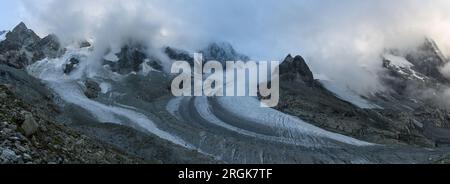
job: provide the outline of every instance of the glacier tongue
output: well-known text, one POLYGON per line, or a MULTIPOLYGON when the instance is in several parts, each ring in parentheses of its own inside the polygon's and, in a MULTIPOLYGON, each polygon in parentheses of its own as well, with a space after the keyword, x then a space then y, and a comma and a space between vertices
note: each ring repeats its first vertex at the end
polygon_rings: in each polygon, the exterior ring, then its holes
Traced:
POLYGON ((295 139, 302 138, 304 139, 305 135, 320 138, 327 138, 348 144, 359 146, 368 146, 372 144, 349 137, 327 131, 305 122, 299 119, 289 115, 287 115, 276 110, 269 108, 260 107, 260 103, 255 97, 219 97, 218 101, 221 106, 235 115, 241 118, 246 119, 252 122, 257 123, 261 126, 266 126, 278 131, 280 137, 287 136, 287 138, 295 139))

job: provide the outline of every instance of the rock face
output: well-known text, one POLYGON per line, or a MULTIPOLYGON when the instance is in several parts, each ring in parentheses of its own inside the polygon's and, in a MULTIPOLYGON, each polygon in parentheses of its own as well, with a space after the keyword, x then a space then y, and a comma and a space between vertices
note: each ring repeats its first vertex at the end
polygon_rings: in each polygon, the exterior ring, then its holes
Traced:
POLYGON ((285 59, 283 63, 281 63, 279 67, 280 71, 280 79, 284 81, 295 82, 302 83, 308 86, 312 86, 315 82, 314 77, 310 69, 303 58, 303 57, 299 56, 293 57, 289 54, 285 59))
POLYGON ((434 41, 430 39, 426 39, 422 45, 411 52, 407 53, 405 58, 414 65, 413 68, 415 70, 426 76, 434 78, 441 82, 449 83, 448 79, 443 76, 439 70, 439 68, 443 67, 448 61, 444 56, 434 41))
POLYGON ((7 33, 6 36, 6 41, 5 39, 1 45, 0 43, 0 51, 3 52, 10 50, 19 50, 23 48, 29 47, 36 43, 40 40, 40 37, 34 33, 35 32, 30 29, 28 29, 26 25, 22 22, 23 23, 18 24, 12 31, 7 33))
POLYGON ((10 32, 6 33, 6 39, 0 42, 0 63, 6 64, 15 68, 21 69, 30 64, 34 62, 42 59, 46 57, 53 58, 61 56, 65 52, 61 47, 57 37, 54 35, 50 35, 42 39, 37 35, 30 29, 28 29, 24 23, 20 23, 10 32))
POLYGON ((64 49, 62 49, 58 39, 56 35, 52 34, 47 36, 40 40, 32 46, 31 51, 34 52, 33 59, 32 57, 32 62, 34 62, 46 58, 44 57, 55 58, 62 56, 64 53, 64 49))

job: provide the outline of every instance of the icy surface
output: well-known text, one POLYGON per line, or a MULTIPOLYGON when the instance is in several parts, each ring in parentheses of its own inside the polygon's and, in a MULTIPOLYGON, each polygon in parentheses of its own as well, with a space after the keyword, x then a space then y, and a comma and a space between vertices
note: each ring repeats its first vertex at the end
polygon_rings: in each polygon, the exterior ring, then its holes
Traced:
POLYGON ((296 138, 296 135, 310 135, 308 136, 327 138, 341 142, 354 145, 361 146, 367 146, 373 144, 362 141, 357 140, 353 138, 338 134, 327 131, 307 123, 303 121, 298 118, 291 116, 275 110, 271 108, 260 107, 260 102, 256 98, 252 97, 219 97, 218 100, 222 107, 239 117, 258 123, 262 126, 267 126, 274 129, 279 131, 282 135, 286 136, 286 135, 292 138, 296 138))
POLYGON ((104 95, 105 94, 111 91, 111 87, 112 88, 110 83, 104 82, 103 81, 100 85, 101 91, 104 95))
MULTIPOLYGON (((182 146, 192 149, 193 147, 180 138, 161 130, 145 115, 132 109, 119 106, 114 106, 106 105, 88 98, 84 94, 80 86, 81 80, 88 74, 87 70, 91 69, 87 63, 87 56, 90 54, 88 50, 84 49, 80 49, 78 50, 69 50, 62 58, 50 60, 46 59, 39 61, 34 64, 29 66, 27 70, 30 74, 47 82, 47 85, 66 102, 74 104, 90 112, 98 121, 106 123, 113 123, 126 125, 145 130, 161 138, 182 146), (78 69, 72 74, 68 76, 64 74, 63 69, 64 64, 73 56, 80 58, 80 64, 78 69)), ((101 83, 102 92, 106 92, 110 90, 108 83, 101 83)))
POLYGON ((182 116, 178 111, 183 105, 185 106, 193 100, 193 107, 188 107, 193 111, 199 114, 206 121, 224 129, 238 133, 242 135, 248 136, 267 141, 274 141, 282 143, 305 146, 306 147, 332 147, 337 146, 331 140, 347 144, 359 146, 368 146, 373 144, 361 141, 345 136, 326 131, 305 122, 297 118, 285 114, 270 108, 260 107, 260 102, 256 99, 252 97, 219 97, 215 99, 218 103, 210 103, 211 98, 203 97, 178 97, 171 100, 166 107, 171 114, 181 120, 182 116), (240 119, 239 124, 233 124, 222 119, 214 113, 217 107, 223 108, 230 113, 227 116, 240 119), (271 133, 266 133, 259 131, 262 129, 270 129, 271 133))
POLYGON ((0 42, 6 39, 6 33, 8 32, 4 31, 0 31, 0 42))
POLYGON ((387 54, 383 55, 383 57, 391 62, 391 65, 394 65, 400 67, 406 68, 410 68, 414 65, 405 59, 404 57, 396 56, 390 54, 387 54))
POLYGON ((358 107, 367 109, 382 108, 364 99, 359 95, 348 88, 336 85, 335 83, 330 81, 324 80, 320 80, 320 83, 328 90, 332 92, 339 98, 345 101, 349 102, 358 107))
POLYGON ((116 62, 119 60, 119 59, 116 54, 116 52, 112 51, 111 50, 108 54, 103 57, 104 59, 109 61, 116 62))

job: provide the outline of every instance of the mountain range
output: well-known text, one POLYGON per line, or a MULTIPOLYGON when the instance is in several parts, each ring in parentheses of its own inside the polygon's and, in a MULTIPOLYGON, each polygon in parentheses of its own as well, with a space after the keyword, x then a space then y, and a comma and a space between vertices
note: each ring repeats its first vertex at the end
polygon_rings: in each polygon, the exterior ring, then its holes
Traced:
MULTIPOLYGON (((173 76, 163 71, 164 61, 160 56, 149 54, 147 44, 124 44, 119 51, 109 50, 94 63, 90 59, 96 45, 83 40, 71 47, 63 47, 57 36, 52 34, 41 38, 22 22, 5 34, 5 39, 0 42, 0 117, 1 127, 0 162, 5 163, 445 163, 449 161, 450 127, 450 111, 442 100, 450 84, 450 80, 440 71, 449 61, 442 53, 432 39, 424 39, 423 44, 412 50, 403 51, 399 48, 387 48, 385 53, 380 53, 380 64, 384 69, 380 76, 385 90, 368 95, 362 96, 332 82, 317 79, 303 57, 288 55, 279 66, 281 92, 279 105, 274 108, 260 108, 257 98, 249 97, 173 97, 170 92, 170 83, 173 76)), ((219 61, 238 60, 247 61, 251 58, 238 52, 229 43, 217 42, 198 50, 206 59, 219 61)), ((192 54, 172 46, 160 49, 164 56, 172 60, 185 60, 193 63, 192 54)))

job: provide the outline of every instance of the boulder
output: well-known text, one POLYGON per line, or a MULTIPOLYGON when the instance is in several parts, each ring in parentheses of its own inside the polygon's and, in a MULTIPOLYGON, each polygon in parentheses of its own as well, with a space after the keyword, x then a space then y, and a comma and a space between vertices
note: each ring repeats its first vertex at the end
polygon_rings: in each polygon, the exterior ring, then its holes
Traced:
POLYGON ((21 126, 21 130, 22 129, 25 136, 29 137, 35 134, 38 130, 39 126, 37 122, 35 120, 32 114, 28 112, 26 113, 25 114, 25 119, 21 126))
POLYGON ((90 99, 94 99, 98 97, 101 91, 101 89, 98 83, 92 80, 88 79, 89 80, 85 81, 85 85, 86 89, 84 94, 90 99))

